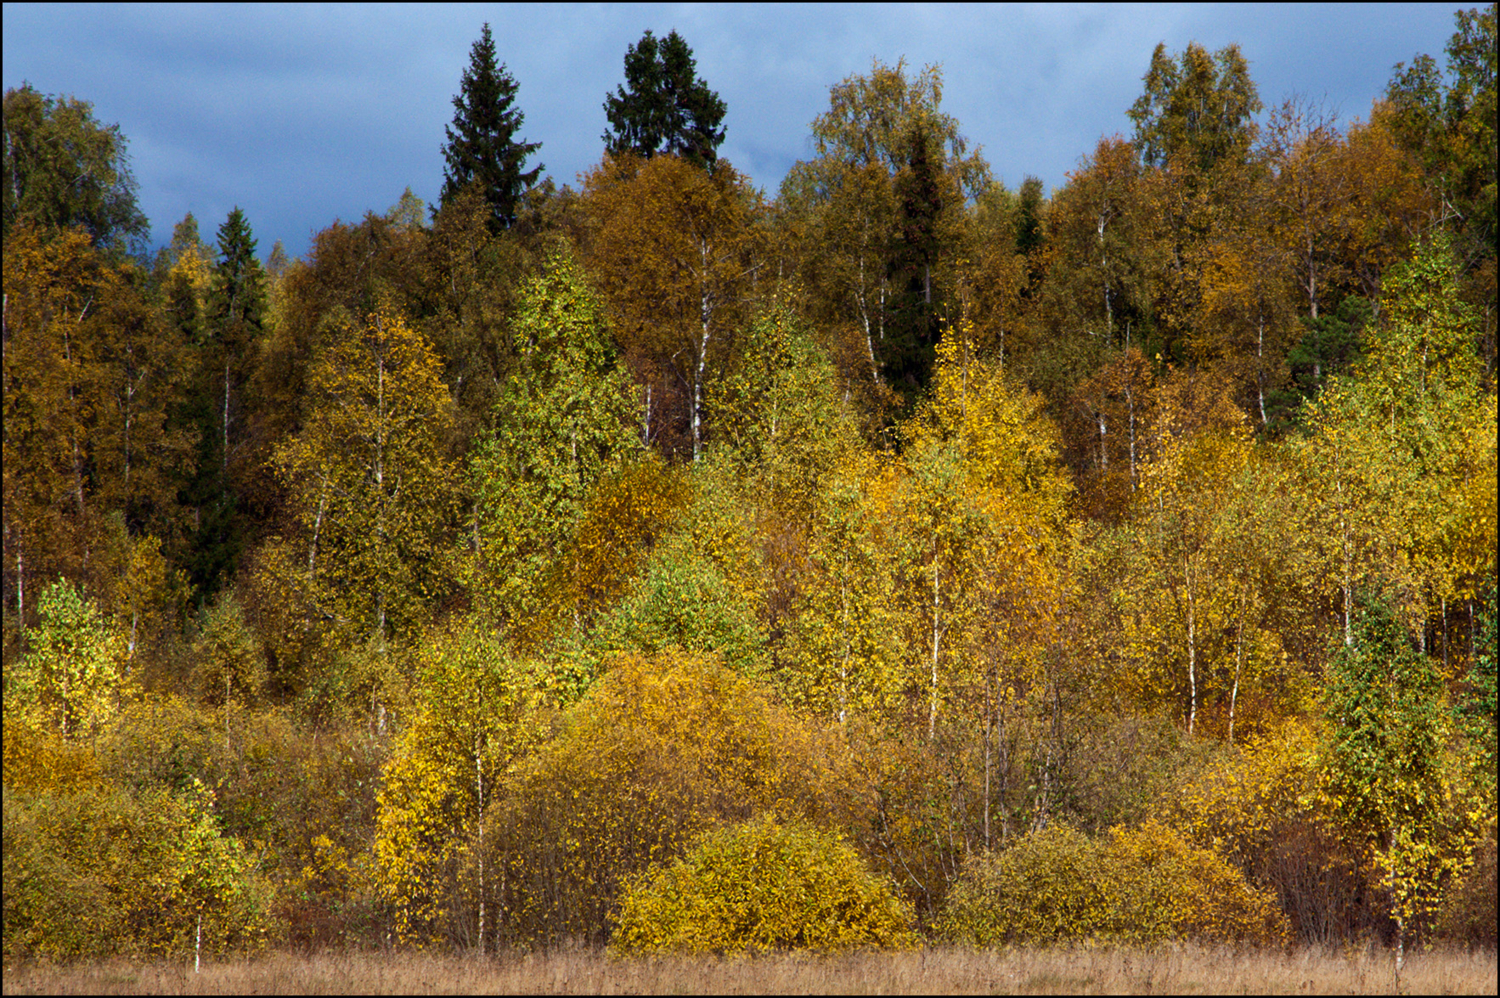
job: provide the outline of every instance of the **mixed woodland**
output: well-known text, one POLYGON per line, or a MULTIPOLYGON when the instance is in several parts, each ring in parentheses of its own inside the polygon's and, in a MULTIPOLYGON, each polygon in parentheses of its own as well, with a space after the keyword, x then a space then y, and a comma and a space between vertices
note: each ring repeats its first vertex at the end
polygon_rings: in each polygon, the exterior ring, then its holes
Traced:
POLYGON ((4 959, 239 953, 269 947, 437 947, 483 952, 581 942, 636 953, 1194 939, 1248 944, 1496 945, 1496 6, 1458 13, 1446 53, 1395 66, 1383 97, 1350 122, 1300 96, 1265 105, 1238 47, 1152 52, 1127 135, 1104 136, 1057 189, 1001 183, 943 106, 942 68, 882 63, 832 86, 809 148, 772 197, 718 155, 725 109, 677 32, 630 46, 596 166, 559 189, 523 137, 522 98, 486 26, 459 81, 437 205, 413 197, 316 232, 304 257, 259 253, 249 217, 235 208, 208 242, 190 213, 152 254, 122 134, 82 100, 21 87, 4 94, 4 959))

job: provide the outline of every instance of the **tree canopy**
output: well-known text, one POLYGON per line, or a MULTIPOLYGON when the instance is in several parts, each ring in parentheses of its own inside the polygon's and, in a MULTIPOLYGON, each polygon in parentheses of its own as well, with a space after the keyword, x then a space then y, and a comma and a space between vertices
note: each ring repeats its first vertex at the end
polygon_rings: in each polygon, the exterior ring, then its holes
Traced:
POLYGON ((124 141, 75 101, 7 94, 0 600, 4 677, 5 962, 83 956, 186 957, 258 948, 439 947, 484 953, 577 940, 626 952, 1167 941, 1413 946, 1494 938, 1496 485, 1495 268, 1483 212, 1493 193, 1493 7, 1459 15, 1446 72, 1421 56, 1355 121, 1291 97, 1257 120, 1258 91, 1237 48, 1154 52, 1128 138, 1102 135, 1054 191, 1032 176, 1008 189, 943 105, 942 67, 879 62, 830 86, 799 161, 772 198, 717 153, 723 112, 677 33, 631 45, 606 150, 574 188, 534 182, 511 82, 486 24, 456 100, 443 202, 431 217, 414 193, 318 232, 300 260, 278 247, 264 265, 246 212, 236 206, 208 241, 187 212, 154 258, 122 252, 130 220, 81 221, 101 188, 60 188, 78 162, 113 162, 124 141), (25 118, 73 151, 42 171, 9 130, 25 118))
POLYGON ((726 105, 696 72, 696 61, 686 41, 674 30, 660 41, 648 29, 640 41, 628 48, 625 57, 625 84, 606 97, 604 107, 610 126, 602 137, 611 156, 628 151, 646 159, 659 153, 675 154, 705 168, 712 168, 717 159, 717 150, 726 135, 721 125, 726 105))
POLYGON ((137 183, 129 167, 126 140, 118 124, 105 126, 95 119, 92 104, 74 97, 43 95, 27 82, 19 88, 5 91, 3 107, 3 233, 7 241, 15 224, 29 222, 46 228, 80 226, 101 246, 131 249, 147 235, 147 221, 137 204, 137 183))
POLYGON ((439 204, 449 206, 468 184, 478 183, 490 212, 489 223, 492 233, 514 225, 521 195, 535 183, 544 166, 540 165, 524 170, 525 162, 542 144, 522 142, 518 137, 525 115, 514 104, 518 86, 502 62, 497 68, 495 44, 487 21, 480 37, 471 48, 469 65, 462 75, 460 93, 453 97, 455 112, 452 125, 445 129, 447 140, 442 149, 446 165, 439 204))

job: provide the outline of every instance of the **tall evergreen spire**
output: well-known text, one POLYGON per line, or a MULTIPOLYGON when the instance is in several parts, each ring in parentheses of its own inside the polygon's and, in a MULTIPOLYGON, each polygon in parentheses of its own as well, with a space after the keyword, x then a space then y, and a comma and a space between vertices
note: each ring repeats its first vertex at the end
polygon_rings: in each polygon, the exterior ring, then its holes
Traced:
POLYGON ((440 201, 445 206, 471 183, 479 182, 491 211, 490 229, 496 232, 513 224, 520 195, 534 184, 543 166, 523 171, 525 160, 541 146, 516 140, 525 115, 513 106, 518 85, 502 63, 497 68, 494 42, 488 22, 484 24, 481 38, 471 47, 470 64, 462 76, 460 93, 453 98, 455 113, 452 127, 445 129, 447 140, 442 150, 446 163, 440 201))

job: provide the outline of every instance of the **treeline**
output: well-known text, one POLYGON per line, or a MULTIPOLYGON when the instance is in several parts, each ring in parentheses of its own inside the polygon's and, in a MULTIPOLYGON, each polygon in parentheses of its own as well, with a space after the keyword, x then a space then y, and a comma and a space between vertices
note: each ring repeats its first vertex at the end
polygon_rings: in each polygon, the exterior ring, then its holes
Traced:
POLYGON ((575 189, 538 181, 512 80, 485 28, 460 83, 439 206, 414 198, 318 232, 305 259, 259 258, 249 220, 236 208, 208 245, 190 214, 150 259, 120 134, 79 101, 12 89, 4 105, 4 943, 6 959, 324 945, 539 946, 577 938, 630 951, 1192 938, 1255 941, 1495 942, 1495 7, 1459 13, 1443 71, 1426 55, 1400 67, 1367 118, 1342 129, 1319 107, 1290 99, 1266 114, 1239 49, 1154 52, 1128 138, 1105 138, 1050 197, 1034 179, 1007 190, 941 107, 942 73, 882 64, 838 84, 774 202, 717 155, 724 110, 677 33, 632 45, 607 111, 606 153, 575 189))

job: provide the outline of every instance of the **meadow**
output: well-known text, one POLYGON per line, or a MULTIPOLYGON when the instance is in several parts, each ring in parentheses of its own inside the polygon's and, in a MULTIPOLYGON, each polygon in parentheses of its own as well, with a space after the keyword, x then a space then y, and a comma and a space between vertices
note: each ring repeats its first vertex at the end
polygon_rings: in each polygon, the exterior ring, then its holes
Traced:
POLYGON ((1391 953, 1376 949, 1237 950, 1187 945, 1149 948, 1092 948, 930 949, 831 956, 785 953, 756 957, 623 959, 590 948, 485 957, 382 952, 305 955, 280 952, 237 962, 207 963, 195 975, 191 962, 147 963, 112 961, 66 965, 27 964, 4 969, 4 994, 174 994, 513 993, 893 994, 1342 993, 1496 994, 1496 953, 1440 949, 1408 955, 1398 986, 1391 953))

